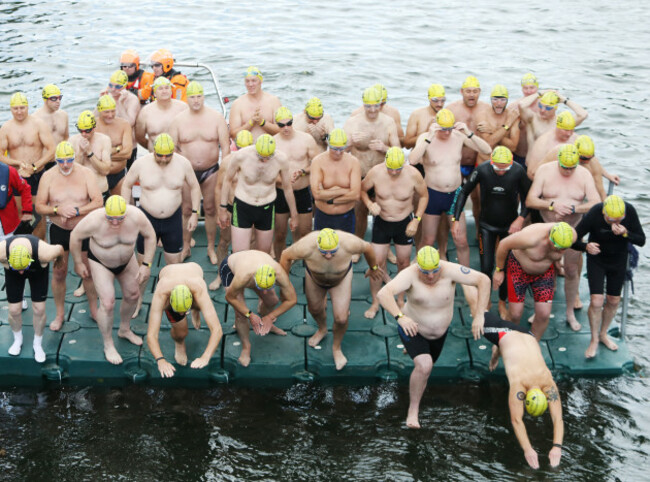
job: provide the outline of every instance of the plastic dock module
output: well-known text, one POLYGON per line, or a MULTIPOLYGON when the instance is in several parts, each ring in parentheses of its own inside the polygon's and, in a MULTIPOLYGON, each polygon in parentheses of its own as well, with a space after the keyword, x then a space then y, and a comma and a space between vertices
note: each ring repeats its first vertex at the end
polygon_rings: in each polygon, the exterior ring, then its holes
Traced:
MULTIPOLYGON (((322 381, 326 383, 364 383, 393 379, 407 382, 414 365, 397 333, 397 322, 381 308, 371 320, 363 316, 371 303, 369 280, 363 276, 368 265, 363 257, 353 267, 353 280, 347 332, 343 338, 342 350, 348 361, 343 370, 337 370, 332 355, 334 315, 331 300, 328 296, 326 316, 327 334, 315 348, 308 341, 318 328, 309 310, 304 292, 305 272, 301 261, 293 264, 290 275, 298 296, 298 304, 276 321, 276 326, 285 331, 285 337, 274 333, 259 337, 249 328, 252 349, 250 366, 240 365, 241 341, 234 327, 235 311, 226 303, 224 287, 210 293, 223 329, 223 338, 207 366, 201 369, 192 369, 190 364, 204 353, 210 333, 203 320, 199 331, 190 323, 186 341, 187 363, 184 367, 175 361, 175 344, 170 335, 171 325, 164 315, 158 339, 165 359, 174 365, 176 371, 173 378, 162 378, 146 343, 147 324, 150 304, 160 270, 164 265, 163 253, 158 249, 139 316, 130 321, 132 330, 144 340, 143 346, 138 346, 118 337, 121 290, 116 282, 116 303, 114 312, 113 341, 124 362, 113 366, 104 357, 102 338, 95 322, 91 317, 86 296, 76 297, 72 293, 80 284, 80 278, 70 270, 65 301, 65 322, 60 332, 53 332, 47 327, 56 314, 51 292, 46 301, 47 323, 43 340, 46 362, 39 365, 32 356, 33 325, 31 305, 22 315, 24 340, 21 353, 17 356, 8 355, 8 349, 13 341, 4 286, 4 270, 0 274, 0 386, 40 386, 46 384, 122 385, 132 383, 146 383, 164 386, 207 386, 219 383, 266 384, 288 384, 298 381, 322 381)), ((555 374, 582 377, 616 376, 632 369, 633 363, 625 341, 618 338, 618 315, 611 332, 620 349, 614 353, 601 346, 595 359, 588 360, 583 356, 591 337, 587 313, 589 291, 586 278, 582 275, 580 286, 583 309, 574 311, 582 329, 575 333, 565 321, 564 278, 558 278, 550 323, 540 344, 548 366, 555 374)), ((451 380, 505 377, 502 361, 493 373, 488 370, 493 345, 484 338, 474 341, 471 332, 472 318, 461 288, 457 287, 452 320, 444 347, 431 375, 432 382, 447 382, 451 380)), ((207 256, 205 231, 201 225, 194 234, 196 243, 188 260, 202 265, 208 285, 218 274, 218 266, 211 264, 207 256)), ((470 218, 467 230, 471 248, 471 267, 478 270, 479 262, 473 222, 470 218)), ((526 327, 533 312, 532 296, 528 295, 521 324, 526 327)), ((257 312, 258 298, 252 290, 246 290, 245 299, 250 309, 257 312)), ((450 237, 449 257, 455 262, 455 249, 450 237)), ((396 265, 387 264, 389 275, 396 276, 396 265)), ((498 301, 496 292, 492 292, 493 312, 498 301)), ((29 284, 24 292, 29 302, 29 284)))

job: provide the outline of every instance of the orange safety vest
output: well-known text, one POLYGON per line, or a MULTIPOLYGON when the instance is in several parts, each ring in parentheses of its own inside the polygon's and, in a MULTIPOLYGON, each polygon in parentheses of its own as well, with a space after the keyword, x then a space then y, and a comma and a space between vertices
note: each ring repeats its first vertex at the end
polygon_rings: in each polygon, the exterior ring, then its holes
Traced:
POLYGON ((137 95, 141 103, 144 104, 148 102, 151 96, 151 87, 153 83, 154 79, 154 74, 150 72, 142 71, 142 69, 140 74, 133 82, 129 81, 126 86, 128 90, 137 95))
MULTIPOLYGON (((168 77, 172 85, 172 98, 186 102, 187 102, 186 90, 189 83, 189 81, 185 75, 179 72, 172 70, 173 74, 171 78, 168 77)), ((146 74, 150 74, 151 78, 150 82, 141 88, 139 97, 142 99, 154 99, 153 94, 153 84, 155 80, 153 73, 146 72, 146 74)))

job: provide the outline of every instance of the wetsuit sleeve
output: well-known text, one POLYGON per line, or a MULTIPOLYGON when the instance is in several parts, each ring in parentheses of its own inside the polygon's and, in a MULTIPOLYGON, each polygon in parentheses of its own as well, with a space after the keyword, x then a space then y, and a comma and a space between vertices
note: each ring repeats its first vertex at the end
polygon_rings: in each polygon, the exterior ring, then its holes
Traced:
POLYGON ((465 206, 467 199, 478 183, 479 181, 479 170, 475 169, 470 176, 467 182, 463 186, 462 190, 459 194, 456 204, 454 212, 454 218, 459 219, 462 212, 465 206))
POLYGON ((519 185, 519 192, 521 208, 520 209, 520 216, 524 218, 528 215, 529 211, 527 207, 525 202, 531 185, 531 182, 527 175, 525 171, 523 171, 523 175, 520 176, 519 185))
MULTIPOLYGON (((585 235, 591 231, 594 217, 596 215, 600 212, 596 207, 592 207, 592 209, 588 213, 584 215, 576 227, 577 236, 577 240, 571 247, 571 249, 582 251, 586 251, 586 244, 582 239, 585 235)), ((600 204, 596 206, 603 206, 600 204)))
POLYGON ((639 220, 637 213, 634 207, 626 202, 626 216, 625 220, 628 221, 625 223, 628 233, 628 241, 638 246, 645 246, 646 237, 642 227, 639 220))

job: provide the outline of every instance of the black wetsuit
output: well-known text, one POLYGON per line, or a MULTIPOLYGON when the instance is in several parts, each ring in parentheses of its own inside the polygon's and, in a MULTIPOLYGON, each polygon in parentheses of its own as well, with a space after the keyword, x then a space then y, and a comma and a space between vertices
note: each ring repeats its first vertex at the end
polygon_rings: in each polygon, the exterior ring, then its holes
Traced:
POLYGON ((646 240, 644 232, 635 209, 631 204, 625 202, 625 218, 619 223, 627 229, 628 236, 615 235, 611 229, 611 225, 606 222, 602 213, 603 203, 596 204, 583 216, 576 228, 578 240, 571 248, 586 252, 586 243, 582 239, 585 234, 589 234, 588 242, 599 243, 600 253, 596 255, 587 254, 587 272, 590 290, 590 294, 603 294, 605 276, 607 280, 607 294, 613 296, 620 296, 625 277, 628 249, 628 242, 642 247, 646 240))
MULTIPOLYGON (((481 271, 491 278, 495 261, 495 249, 497 240, 506 237, 511 224, 519 215, 526 217, 528 211, 525 205, 525 201, 530 185, 525 169, 516 163, 502 176, 498 175, 489 162, 485 162, 475 169, 463 187, 457 201, 454 213, 454 217, 458 220, 463 210, 467 199, 476 186, 480 185, 481 210, 479 221, 479 249, 481 264, 481 271), (521 203, 521 213, 516 209, 521 203)), ((507 288, 506 283, 502 283, 499 292, 499 298, 504 301, 507 299, 507 288)))

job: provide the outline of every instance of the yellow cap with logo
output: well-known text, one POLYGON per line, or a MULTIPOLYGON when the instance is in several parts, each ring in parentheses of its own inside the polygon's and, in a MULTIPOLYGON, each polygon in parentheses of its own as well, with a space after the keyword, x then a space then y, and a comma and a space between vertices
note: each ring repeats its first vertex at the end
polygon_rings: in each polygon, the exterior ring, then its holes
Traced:
POLYGON ((440 127, 448 129, 453 127, 455 123, 455 117, 452 111, 448 109, 441 109, 436 115, 436 121, 440 127))
POLYGON ((616 195, 610 195, 604 200, 603 205, 603 213, 611 218, 621 218, 625 216, 626 209, 625 204, 623 200, 620 196, 616 195))
POLYGON ((104 95, 99 98, 97 104, 97 108, 98 112, 102 112, 110 110, 116 110, 116 103, 114 99, 111 95, 104 95))
POLYGON ((386 168, 395 170, 403 168, 405 160, 404 151, 399 147, 394 146, 388 149, 386 153, 385 160, 386 168))
POLYGON ((372 86, 365 89, 362 96, 362 100, 364 105, 377 105, 381 103, 381 91, 372 86))
POLYGON ((539 86, 538 80, 537 80, 536 76, 532 73, 527 73, 522 77, 521 82, 521 86, 532 85, 539 86))
POLYGON ((436 98, 442 98, 446 96, 444 87, 440 84, 431 84, 428 89, 428 97, 430 100, 436 98))
POLYGON ((87 110, 80 113, 77 120, 77 128, 80 130, 85 130, 92 129, 96 127, 96 120, 94 115, 91 111, 87 110))
POLYGON ((47 84, 42 90, 42 98, 44 99, 48 99, 53 96, 58 96, 62 95, 60 90, 56 85, 52 84, 47 84))
POLYGON ((341 128, 336 128, 331 131, 329 135, 329 146, 332 147, 338 148, 347 146, 348 139, 345 131, 341 128))
POLYGON ((542 105, 553 107, 557 106, 559 99, 558 95, 554 92, 547 92, 542 95, 542 96, 539 101, 542 105))
POLYGON ((510 149, 505 146, 497 146, 493 151, 491 155, 491 162, 499 164, 513 164, 513 154, 510 149))
POLYGON ((171 86, 171 82, 166 77, 162 76, 161 76, 157 78, 156 79, 153 84, 153 90, 154 94, 159 87, 167 85, 171 86))
POLYGON ((236 137, 235 142, 238 148, 243 148, 249 146, 253 144, 253 137, 251 132, 245 129, 243 129, 237 133, 236 137))
POLYGON ((563 111, 557 115, 556 122, 556 127, 563 130, 574 130, 576 125, 575 117, 568 111, 563 111))
POLYGON ((418 265, 422 270, 429 271, 437 269, 439 267, 440 257, 438 250, 430 246, 425 246, 418 251, 417 256, 417 261, 418 265))
POLYGON ((27 98, 24 93, 20 92, 15 92, 10 98, 10 107, 24 106, 28 106, 29 104, 27 98))
POLYGON ((381 94, 381 103, 385 103, 387 100, 387 89, 382 84, 378 83, 373 86, 373 87, 378 90, 381 94))
POLYGON ((173 311, 177 313, 185 313, 190 310, 193 301, 193 297, 191 292, 188 286, 184 284, 180 284, 175 286, 172 290, 170 294, 170 305, 173 311))
POLYGON ((285 119, 293 119, 293 116, 291 111, 286 107, 283 106, 279 108, 278 109, 275 114, 275 121, 278 122, 285 119))
POLYGON ((305 107, 305 113, 311 118, 319 118, 323 116, 324 111, 321 100, 316 97, 311 97, 308 101, 305 107))
POLYGON ((55 159, 67 159, 74 158, 75 156, 74 148, 72 146, 68 141, 61 141, 57 146, 55 152, 55 159))
POLYGON ((264 134, 259 136, 255 144, 256 150, 258 154, 262 157, 269 157, 273 155, 276 148, 276 144, 275 140, 270 134, 264 134))
POLYGON ((580 135, 576 140, 574 144, 578 150, 579 156, 591 157, 595 155, 595 146, 592 139, 586 135, 580 135))
POLYGON ((15 270, 18 271, 26 269, 34 261, 31 257, 28 248, 22 245, 18 244, 14 244, 10 249, 8 260, 8 264, 15 270))
POLYGON ((255 283, 258 289, 265 290, 272 288, 274 286, 276 278, 276 273, 273 267, 267 264, 265 264, 258 268, 255 274, 255 283))
POLYGON ((174 142, 172 138, 169 134, 165 133, 160 133, 156 138, 154 142, 154 152, 159 155, 169 155, 173 153, 175 148, 174 142))
POLYGON ((570 247, 573 243, 573 229, 568 223, 564 222, 559 222, 554 224, 550 231, 549 238, 556 247, 560 249, 565 249, 570 247))
POLYGON ((109 82, 115 84, 123 86, 126 86, 128 82, 128 75, 124 71, 120 69, 113 72, 110 77, 109 82))
POLYGON ((480 84, 478 80, 475 76, 470 76, 466 77, 461 87, 462 88, 480 88, 480 84))
POLYGON ((491 94, 491 97, 503 97, 508 98, 509 94, 507 89, 504 85, 500 84, 498 84, 493 87, 491 94))
POLYGON ((541 389, 537 388, 533 388, 527 392, 525 402, 525 406, 527 411, 529 415, 537 417, 541 416, 547 410, 548 404, 547 397, 541 389))
POLYGON ((106 200, 105 207, 105 212, 107 216, 114 217, 120 217, 125 215, 127 208, 127 204, 125 200, 122 196, 118 195, 112 195, 106 200))
POLYGON ((191 81, 187 86, 186 91, 186 96, 188 97, 193 96, 204 95, 204 90, 202 86, 199 82, 195 81, 191 81))
POLYGON ((339 237, 335 230, 328 228, 323 228, 319 233, 317 238, 317 242, 319 250, 326 251, 332 251, 337 249, 339 244, 339 237))
POLYGON ((561 167, 568 168, 572 168, 579 163, 579 157, 578 150, 574 144, 565 144, 560 147, 558 153, 558 161, 561 167))

